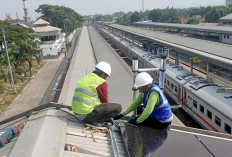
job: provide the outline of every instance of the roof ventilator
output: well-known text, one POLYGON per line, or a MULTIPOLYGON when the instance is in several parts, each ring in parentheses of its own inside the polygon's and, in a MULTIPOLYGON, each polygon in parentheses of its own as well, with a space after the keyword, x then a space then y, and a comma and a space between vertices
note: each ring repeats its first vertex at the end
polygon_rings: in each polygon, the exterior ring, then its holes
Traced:
POLYGON ((179 66, 174 66, 171 68, 179 68, 179 66))
POLYGON ((224 93, 225 91, 225 89, 221 88, 219 90, 218 88, 216 92, 219 93, 224 93))
POLYGON ((181 74, 175 77, 178 78, 176 79, 182 80, 186 78, 187 77, 193 75, 190 73, 183 73, 185 74, 181 74))
POLYGON ((232 98, 232 95, 228 95, 223 97, 227 98, 226 99, 232 98))
POLYGON ((206 80, 198 80, 196 81, 194 80, 189 82, 193 84, 189 86, 195 90, 201 89, 201 88, 209 86, 214 86, 216 85, 209 82, 206 80))

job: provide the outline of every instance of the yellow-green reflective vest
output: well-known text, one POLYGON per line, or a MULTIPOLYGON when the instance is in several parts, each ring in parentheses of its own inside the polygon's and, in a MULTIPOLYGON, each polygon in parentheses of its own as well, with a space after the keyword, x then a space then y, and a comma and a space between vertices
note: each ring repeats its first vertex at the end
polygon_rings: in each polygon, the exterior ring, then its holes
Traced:
POLYGON ((96 106, 101 104, 101 102, 98 96, 98 94, 96 88, 101 84, 105 82, 106 80, 93 73, 90 74, 84 77, 80 80, 78 81, 76 89, 75 89, 73 98, 72 103, 72 111, 78 114, 89 114, 96 106))

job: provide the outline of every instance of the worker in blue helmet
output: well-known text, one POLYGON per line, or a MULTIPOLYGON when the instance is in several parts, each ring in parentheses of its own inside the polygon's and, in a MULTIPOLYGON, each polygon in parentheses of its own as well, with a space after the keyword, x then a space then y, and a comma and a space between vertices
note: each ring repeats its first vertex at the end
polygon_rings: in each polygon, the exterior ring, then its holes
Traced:
POLYGON ((173 119, 173 116, 170 105, 167 99, 162 91, 156 84, 152 83, 153 80, 149 74, 145 72, 144 72, 137 74, 135 81, 134 87, 139 89, 140 94, 128 108, 120 114, 113 118, 115 119, 113 120, 117 120, 121 118, 125 115, 138 108, 141 108, 141 104, 143 104, 143 106, 142 110, 138 111, 139 117, 131 118, 128 122, 134 125, 146 125, 159 129, 164 129, 168 127, 171 123, 173 119))
POLYGON ((111 67, 109 63, 105 62, 100 62, 95 66, 95 70, 90 74, 80 79, 77 83, 72 102, 72 110, 80 120, 84 121, 83 122, 95 125, 99 124, 111 119, 112 118, 120 113, 122 109, 120 104, 114 103, 109 103, 108 100, 108 86, 106 80, 111 74, 111 67))

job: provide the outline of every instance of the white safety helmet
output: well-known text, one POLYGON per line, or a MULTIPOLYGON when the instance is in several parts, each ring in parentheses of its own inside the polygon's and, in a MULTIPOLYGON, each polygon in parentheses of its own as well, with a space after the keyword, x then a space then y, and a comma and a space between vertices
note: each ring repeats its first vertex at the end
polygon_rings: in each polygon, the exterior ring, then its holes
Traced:
POLYGON ((111 67, 109 63, 105 62, 100 62, 94 67, 97 68, 105 73, 109 76, 110 76, 111 72, 111 67))
POLYGON ((148 73, 144 72, 140 73, 136 76, 134 86, 136 89, 138 88, 149 84, 152 83, 153 79, 152 78, 148 73))

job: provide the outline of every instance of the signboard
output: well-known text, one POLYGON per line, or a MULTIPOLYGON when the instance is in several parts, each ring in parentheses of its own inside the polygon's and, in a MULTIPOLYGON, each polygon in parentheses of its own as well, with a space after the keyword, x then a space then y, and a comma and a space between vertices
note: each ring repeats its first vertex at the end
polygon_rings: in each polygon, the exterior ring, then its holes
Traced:
POLYGON ((193 63, 197 63, 204 62, 202 60, 195 58, 193 59, 193 63))

